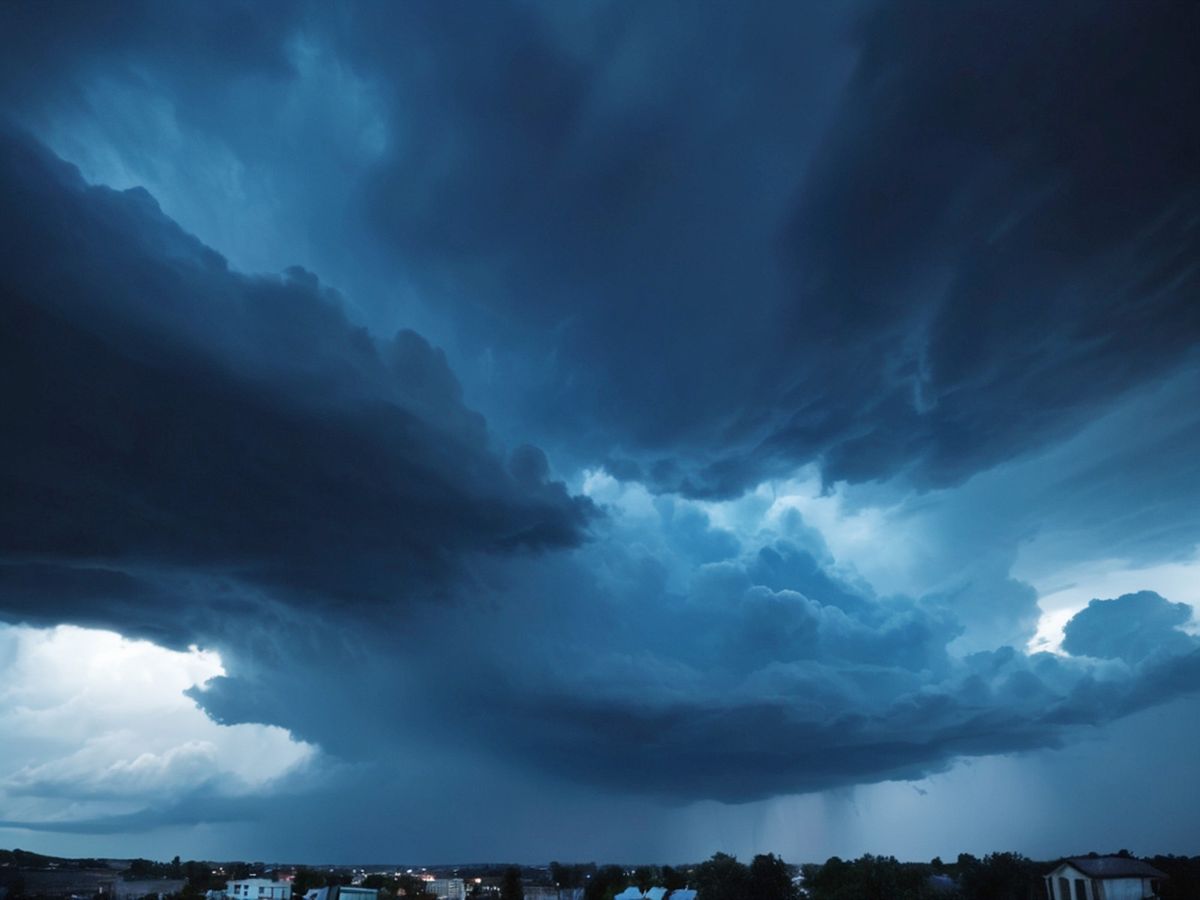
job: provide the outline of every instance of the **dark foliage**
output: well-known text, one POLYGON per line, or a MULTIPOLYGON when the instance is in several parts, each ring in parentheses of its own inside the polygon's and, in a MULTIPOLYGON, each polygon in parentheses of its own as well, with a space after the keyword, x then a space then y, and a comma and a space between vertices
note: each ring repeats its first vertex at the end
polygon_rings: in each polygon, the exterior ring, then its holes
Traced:
POLYGON ((524 900, 524 894, 520 868, 511 865, 504 872, 500 893, 501 900, 524 900))

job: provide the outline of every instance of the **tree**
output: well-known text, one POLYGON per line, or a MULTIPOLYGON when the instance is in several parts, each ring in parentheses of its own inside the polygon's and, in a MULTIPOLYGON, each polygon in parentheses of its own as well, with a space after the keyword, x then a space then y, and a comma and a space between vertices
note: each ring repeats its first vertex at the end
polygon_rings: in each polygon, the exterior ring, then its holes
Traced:
POLYGON ((585 889, 585 900, 610 900, 628 884, 628 878, 620 867, 613 865, 608 865, 597 870, 587 882, 585 889))
POLYGON ((656 879, 654 869, 648 866, 641 866, 636 869, 634 873, 633 880, 634 885, 643 893, 654 885, 656 879))
POLYGON ((668 865, 663 867, 661 872, 662 880, 662 886, 671 891, 681 889, 686 887, 688 883, 687 874, 668 865))
POLYGON ((959 875, 960 886, 964 895, 969 900, 1027 900, 1044 895, 1039 868, 1021 854, 1004 852, 990 854, 961 867, 959 875))
POLYGON ((693 881, 698 892, 698 900, 752 900, 749 890, 749 869, 733 856, 719 852, 696 868, 693 881))
POLYGON ((7 887, 7 896, 8 900, 19 900, 25 896, 25 879, 19 873, 9 878, 5 883, 0 883, 0 887, 7 887))
POLYGON ((922 866, 900 864, 894 857, 884 857, 867 854, 855 861, 847 862, 833 856, 822 866, 804 866, 805 888, 811 900, 920 900, 927 895, 926 872, 922 866))
POLYGON ((500 895, 500 900, 524 900, 523 888, 520 869, 515 866, 509 866, 505 870, 502 880, 500 895))
POLYGON ((587 875, 595 871, 595 864, 563 864, 556 861, 550 863, 550 870, 551 880, 558 886, 562 888, 577 888, 583 886, 587 875))
POLYGON ((396 882, 396 891, 398 895, 409 897, 421 898, 427 896, 427 884, 424 880, 408 874, 404 874, 399 876, 396 882))
POLYGON ((1200 896, 1200 856, 1190 858, 1186 856, 1160 855, 1146 860, 1152 865, 1164 872, 1168 878, 1157 882, 1158 894, 1165 900, 1192 900, 1200 896))
POLYGON ((321 874, 305 867, 299 867, 294 872, 292 884, 292 896, 302 898, 309 890, 324 886, 324 880, 321 874))
POLYGON ((398 884, 396 879, 385 874, 379 873, 373 873, 366 876, 363 881, 363 886, 377 890, 391 895, 395 895, 398 884))
POLYGON ((773 854, 756 855, 749 866, 749 887, 750 897, 754 900, 798 900, 798 891, 792 879, 791 869, 783 860, 773 854))

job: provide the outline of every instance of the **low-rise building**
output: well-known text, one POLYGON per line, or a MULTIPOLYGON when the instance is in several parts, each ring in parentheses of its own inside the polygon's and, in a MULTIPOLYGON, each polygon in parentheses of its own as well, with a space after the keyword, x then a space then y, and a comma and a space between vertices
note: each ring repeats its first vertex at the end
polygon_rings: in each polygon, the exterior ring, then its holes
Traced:
POLYGON ((425 882, 426 891, 440 900, 465 900, 466 896, 465 881, 461 878, 435 878, 425 882))
POLYGON ((1044 877, 1046 883, 1049 900, 1147 900, 1158 896, 1157 882, 1167 877, 1165 873, 1138 859, 1122 856, 1067 858, 1044 877))
POLYGON ((377 900, 378 893, 376 889, 358 886, 335 885, 309 890, 305 895, 304 900, 377 900))
POLYGON ((290 882, 279 881, 263 878, 251 878, 241 880, 231 881, 227 883, 225 895, 228 900, 291 900, 292 888, 290 882))

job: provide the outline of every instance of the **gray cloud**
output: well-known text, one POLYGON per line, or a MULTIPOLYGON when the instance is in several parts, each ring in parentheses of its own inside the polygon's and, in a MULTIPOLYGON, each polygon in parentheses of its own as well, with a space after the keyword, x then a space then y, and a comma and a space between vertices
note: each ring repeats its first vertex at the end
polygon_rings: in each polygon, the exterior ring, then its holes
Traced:
POLYGON ((1195 641, 1179 629, 1192 619, 1192 608, 1186 604, 1169 602, 1154 592, 1146 591, 1135 594, 1129 594, 1110 600, 1093 600, 1068 623, 1064 631, 1063 648, 1072 654, 1122 660, 1133 664, 1157 654, 1186 652, 1194 647, 1195 641))
MULTIPOLYGON (((138 178, 150 172, 180 210, 208 228, 203 242, 170 219, 149 192, 92 186, 26 136, 6 131, 0 161, 0 234, 5 505, 0 513, 0 613, 42 626, 70 620, 180 646, 197 639, 221 650, 228 674, 192 696, 217 721, 279 723, 347 765, 346 796, 435 805, 439 789, 502 795, 514 772, 529 795, 549 784, 577 792, 739 801, 941 772, 959 758, 1057 747, 1090 728, 1197 690, 1200 658, 1177 605, 1150 594, 1094 602, 1068 625, 1065 657, 1021 652, 1039 613, 1033 589, 1010 574, 1019 551, 1040 527, 1057 527, 1085 558, 1125 546, 1154 559, 1196 536, 1188 489, 1198 426, 1184 410, 1195 378, 1197 157, 1195 11, 1180 6, 1093 4, 1084 9, 940 5, 686 10, 670 4, 461 8, 421 3, 334 8, 323 5, 5 7, 0 74, 6 111, 37 134, 138 178), (686 498, 727 498, 809 461, 863 508, 905 507, 879 535, 881 554, 913 533, 913 590, 870 584, 796 511, 774 526, 738 531, 686 498), (600 464, 642 495, 633 511, 574 497, 555 474, 600 464), (256 258, 292 253, 305 264, 277 276, 240 274, 213 246, 256 258), (406 326, 430 321, 445 352, 406 326)), ((255 817, 253 810, 187 796, 124 819, 38 825, 91 833, 255 817)))
MULTIPOLYGON (((725 497, 807 460, 822 459, 826 476, 859 481, 902 474, 922 486, 947 485, 1075 432, 1120 396, 1175 371, 1196 341, 1193 217, 1200 189, 1191 160, 1198 136, 1185 110, 1199 79, 1187 39, 1195 13, 1180 6, 1100 4, 1081 11, 926 4, 913 11, 883 3, 856 8, 715 11, 611 4, 574 12, 537 4, 463 13, 433 4, 359 7, 352 16, 300 4, 271 17, 237 5, 195 12, 193 28, 163 28, 158 4, 115 17, 100 6, 54 43, 57 68, 27 92, 36 64, 9 73, 14 105, 32 123, 59 109, 58 127, 89 114, 79 86, 116 82, 167 100, 172 127, 188 127, 257 176, 282 185, 259 200, 277 204, 283 227, 305 219, 297 250, 366 288, 357 300, 367 320, 394 322, 395 295, 377 296, 380 281, 402 279, 428 298, 421 315, 453 340, 463 376, 485 408, 573 463, 621 460, 662 489, 725 497), (328 95, 364 115, 316 127, 279 111, 311 108, 315 122, 328 95), (295 137, 285 146, 263 137, 262 119, 295 137), (314 58, 342 75, 312 82, 314 58), (229 31, 238 38, 217 51, 212 35, 229 31)), ((170 164, 119 132, 108 136, 124 165, 155 172, 170 164)), ((28 11, 13 29, 45 34, 41 13, 28 11)), ((191 152, 163 145, 159 157, 191 152)))
POLYGON ((6 207, 24 212, 3 222, 5 404, 10 436, 3 450, 6 501, 0 520, 5 560, 5 605, 10 616, 37 618, 47 593, 78 603, 84 621, 102 621, 97 609, 163 605, 187 638, 188 614, 175 618, 171 607, 260 585, 315 602, 386 601, 431 592, 471 554, 533 551, 580 542, 592 508, 519 454, 514 475, 490 440, 483 419, 463 406, 459 387, 442 354, 410 330, 383 342, 346 322, 338 296, 302 270, 278 278, 239 276, 217 255, 171 223, 143 191, 121 193, 85 185, 74 171, 24 138, 5 135, 0 186, 6 207))
POLYGON ((367 206, 380 239, 399 249, 412 267, 456 280, 479 312, 468 321, 520 349, 506 376, 530 379, 528 426, 556 437, 567 428, 574 453, 632 454, 661 487, 699 496, 728 496, 795 463, 820 457, 828 477, 865 480, 904 472, 922 485, 949 484, 1074 431, 1125 391, 1172 372, 1196 343, 1193 217, 1200 193, 1191 151, 1199 138, 1184 111, 1200 79, 1187 38, 1195 13, 1177 7, 1100 5, 1076 12, 926 4, 918 10, 879 5, 852 30, 836 17, 802 13, 698 17, 690 23, 705 65, 684 67, 681 50, 656 54, 662 26, 654 13, 568 22, 526 13, 488 22, 424 10, 401 30, 439 48, 428 70, 390 65, 376 43, 395 23, 340 35, 363 70, 394 86, 394 115, 424 124, 374 167, 367 206), (557 352, 532 374, 523 351, 550 332, 557 352), (771 201, 782 195, 794 198, 790 213, 771 201), (1127 53, 1130 40, 1154 52, 1127 53), (643 77, 621 78, 630 65, 643 77))

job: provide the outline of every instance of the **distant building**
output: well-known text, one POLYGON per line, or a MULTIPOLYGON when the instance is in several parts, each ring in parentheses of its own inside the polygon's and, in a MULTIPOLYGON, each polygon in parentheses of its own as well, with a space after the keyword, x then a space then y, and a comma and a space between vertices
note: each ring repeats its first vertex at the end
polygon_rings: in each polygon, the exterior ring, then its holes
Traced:
POLYGON ((378 890, 356 886, 340 886, 336 885, 309 890, 305 895, 304 900, 377 900, 378 890))
POLYGON ((525 885, 523 888, 524 900, 583 900, 584 888, 566 888, 549 885, 525 885))
POLYGON ((465 884, 463 878, 435 878, 425 882, 426 892, 442 900, 465 900, 466 894, 465 884))
POLYGON ((1045 877, 1049 900, 1147 900, 1158 896, 1156 882, 1167 877, 1165 873, 1146 863, 1131 857, 1110 856, 1106 857, 1081 857, 1065 859, 1045 877))
POLYGON ((292 885, 288 882, 278 881, 262 878, 252 878, 228 882, 225 891, 225 897, 229 900, 291 900, 292 892, 292 885))
POLYGON ((629 886, 623 891, 615 896, 613 900, 643 900, 644 896, 642 892, 635 886, 629 886))

